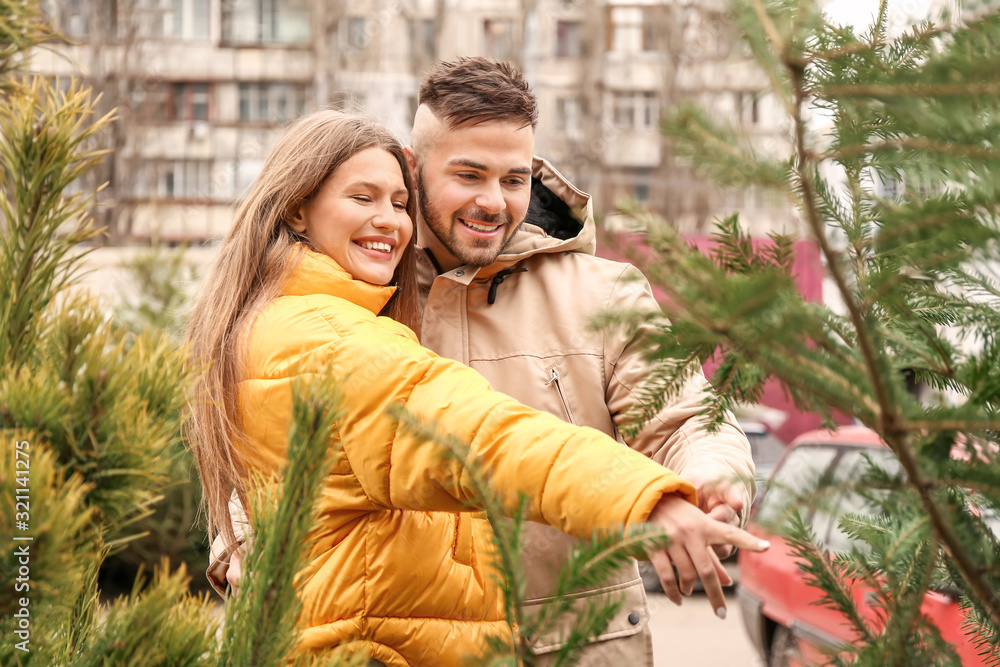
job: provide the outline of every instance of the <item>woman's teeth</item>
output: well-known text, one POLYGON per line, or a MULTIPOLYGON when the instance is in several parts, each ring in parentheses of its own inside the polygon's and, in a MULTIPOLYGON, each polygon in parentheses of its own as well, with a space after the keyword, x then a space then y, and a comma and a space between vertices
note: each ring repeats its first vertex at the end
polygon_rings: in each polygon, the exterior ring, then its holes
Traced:
POLYGON ((359 244, 363 248, 371 250, 375 250, 387 253, 392 251, 392 247, 388 243, 382 242, 364 242, 359 244))
POLYGON ((469 220, 463 220, 464 223, 471 228, 477 231, 484 232, 490 232, 495 230, 497 226, 493 226, 478 224, 469 220))

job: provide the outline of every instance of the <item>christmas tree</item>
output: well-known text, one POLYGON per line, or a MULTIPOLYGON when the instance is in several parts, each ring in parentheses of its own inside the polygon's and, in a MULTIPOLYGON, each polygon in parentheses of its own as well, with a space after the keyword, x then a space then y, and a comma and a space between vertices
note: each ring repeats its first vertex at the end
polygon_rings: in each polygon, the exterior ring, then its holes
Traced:
MULTIPOLYGON (((797 208, 809 237, 816 242, 842 309, 805 301, 796 290, 792 275, 793 237, 774 234, 768 243, 753 243, 735 215, 718 223, 709 252, 696 252, 668 226, 646 217, 652 254, 643 261, 653 282, 665 292, 669 325, 661 325, 649 351, 659 365, 635 418, 647 417, 690 369, 712 357, 718 364, 711 379, 718 392, 708 411, 717 419, 736 404, 758 402, 765 382, 775 378, 799 408, 831 416, 836 410, 875 430, 900 462, 900 473, 892 475, 872 465, 852 486, 870 490, 876 513, 846 515, 839 526, 855 541, 850 552, 832 555, 814 542, 809 527, 792 515, 786 526, 804 563, 805 576, 825 592, 825 603, 843 612, 858 640, 834 661, 840 664, 903 665, 957 664, 954 654, 919 609, 928 588, 950 586, 959 592, 968 632, 988 664, 1000 664, 1000 544, 989 523, 1000 516, 1000 339, 1000 227, 996 216, 1000 207, 1000 83, 1000 15, 986 7, 913 25, 899 34, 890 31, 888 2, 880 2, 870 29, 832 24, 813 0, 739 0, 732 15, 788 118, 791 155, 776 156, 757 151, 733 128, 691 105, 676 109, 663 124, 676 150, 725 187, 761 187, 781 193, 797 208), (866 621, 857 613, 846 585, 857 578, 871 584, 879 621, 866 621), (932 398, 920 400, 911 389, 916 382, 933 390, 932 398)), ((611 320, 632 322, 642 314, 618 314, 611 320)), ((816 494, 801 502, 821 503, 816 494)))

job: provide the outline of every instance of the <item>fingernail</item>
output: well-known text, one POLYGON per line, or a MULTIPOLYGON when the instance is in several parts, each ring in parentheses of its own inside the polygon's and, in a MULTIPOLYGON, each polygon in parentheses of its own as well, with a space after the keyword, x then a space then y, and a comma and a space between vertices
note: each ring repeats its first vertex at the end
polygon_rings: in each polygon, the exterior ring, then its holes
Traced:
POLYGON ((762 540, 759 543, 758 548, 762 550, 767 550, 770 546, 770 542, 762 540))
POLYGON ((724 620, 726 617, 727 611, 725 607, 724 607, 719 606, 715 611, 716 614, 719 618, 724 620))

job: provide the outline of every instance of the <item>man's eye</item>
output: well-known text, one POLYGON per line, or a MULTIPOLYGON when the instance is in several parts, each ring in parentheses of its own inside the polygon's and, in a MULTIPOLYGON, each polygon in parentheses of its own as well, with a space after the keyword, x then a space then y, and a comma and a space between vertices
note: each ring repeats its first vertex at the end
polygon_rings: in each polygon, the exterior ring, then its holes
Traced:
POLYGON ((476 180, 478 177, 478 175, 471 173, 461 173, 457 176, 464 180, 476 180))
POLYGON ((520 187, 524 185, 525 181, 522 179, 508 179, 507 184, 512 187, 520 187))

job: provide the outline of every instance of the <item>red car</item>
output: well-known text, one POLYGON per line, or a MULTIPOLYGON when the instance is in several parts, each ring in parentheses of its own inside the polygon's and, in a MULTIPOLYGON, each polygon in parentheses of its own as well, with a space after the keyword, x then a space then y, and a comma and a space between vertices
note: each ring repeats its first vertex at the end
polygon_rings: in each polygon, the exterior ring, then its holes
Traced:
MULTIPOLYGON (((816 487, 817 480, 835 487, 863 470, 865 455, 889 472, 897 472, 899 464, 894 456, 873 431, 860 427, 842 427, 835 431, 813 431, 797 437, 776 468, 768 488, 755 507, 747 530, 772 542, 771 548, 765 553, 741 552, 739 556, 740 588, 737 592, 747 633, 769 666, 788 666, 826 663, 826 655, 852 643, 853 633, 845 618, 836 610, 815 604, 821 597, 821 590, 808 585, 786 541, 766 531, 762 524, 773 524, 803 494, 816 487)), ((962 629, 963 616, 954 597, 933 591, 926 594, 922 610, 940 630, 943 638, 952 643, 964 666, 986 665, 962 629)), ((843 513, 874 511, 860 495, 845 490, 822 509, 809 508, 804 517, 819 541, 833 552, 846 550, 849 542, 836 524, 843 513)), ((867 621, 876 615, 867 598, 870 590, 859 584, 853 590, 855 602, 867 621)), ((996 531, 1000 530, 994 518, 990 523, 996 531)))

